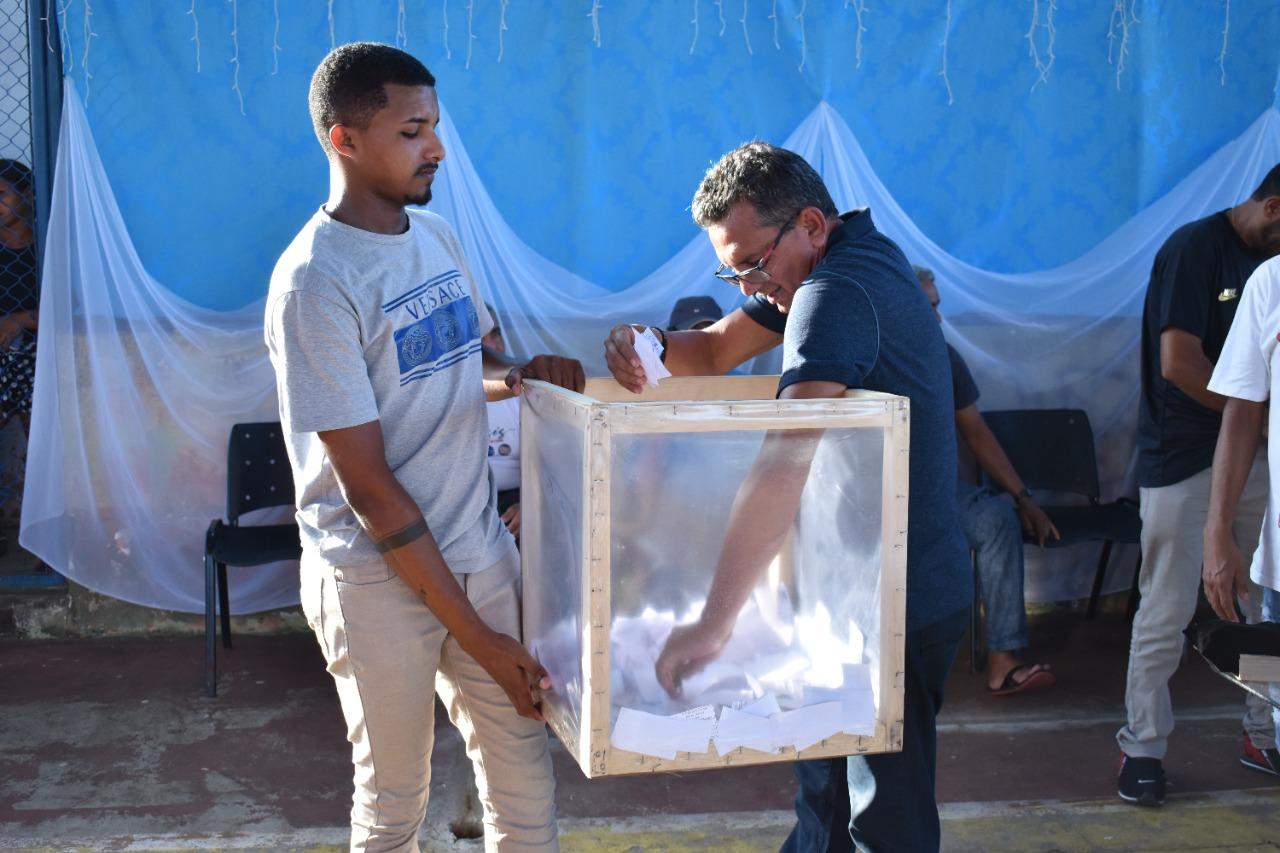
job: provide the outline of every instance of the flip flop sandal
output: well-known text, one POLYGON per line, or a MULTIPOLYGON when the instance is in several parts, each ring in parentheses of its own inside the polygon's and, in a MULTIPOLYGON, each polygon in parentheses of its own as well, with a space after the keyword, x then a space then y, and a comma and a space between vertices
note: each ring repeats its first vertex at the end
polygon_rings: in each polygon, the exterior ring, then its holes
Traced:
POLYGON ((1023 693, 1040 691, 1052 687, 1057 681, 1050 669, 1042 668, 1027 676, 1020 682, 1016 680, 1016 675, 1021 672, 1041 665, 1029 663, 1017 666, 1007 673, 999 688, 987 688, 988 694, 992 696, 1008 696, 1023 693))

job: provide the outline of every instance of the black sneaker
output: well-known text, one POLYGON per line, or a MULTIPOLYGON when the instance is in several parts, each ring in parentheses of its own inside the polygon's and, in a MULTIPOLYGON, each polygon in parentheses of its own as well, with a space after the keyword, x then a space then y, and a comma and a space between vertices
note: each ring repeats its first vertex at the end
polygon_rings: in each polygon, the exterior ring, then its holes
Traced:
POLYGON ((1247 734, 1244 737, 1240 761, 1243 766, 1270 774, 1274 776, 1280 776, 1280 751, 1275 748, 1261 749, 1252 744, 1247 734))
POLYGON ((1153 758, 1136 758, 1125 755, 1122 760, 1118 781, 1118 794, 1123 800, 1145 806, 1162 806, 1165 801, 1166 780, 1161 760, 1153 758))

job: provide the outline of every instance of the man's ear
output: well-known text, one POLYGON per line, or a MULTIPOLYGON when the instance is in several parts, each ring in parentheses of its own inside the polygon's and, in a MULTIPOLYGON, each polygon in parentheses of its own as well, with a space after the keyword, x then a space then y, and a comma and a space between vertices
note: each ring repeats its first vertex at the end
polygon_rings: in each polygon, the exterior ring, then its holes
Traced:
POLYGON ((1263 200, 1263 208, 1266 215, 1272 219, 1280 219, 1280 196, 1270 196, 1263 200))
POLYGON ((826 246, 826 216, 816 207, 809 206, 801 210, 797 217, 796 225, 815 246, 826 246))
POLYGON ((340 156, 350 158, 354 156, 356 149, 354 137, 349 127, 340 124, 336 124, 329 128, 328 138, 333 148, 340 156))

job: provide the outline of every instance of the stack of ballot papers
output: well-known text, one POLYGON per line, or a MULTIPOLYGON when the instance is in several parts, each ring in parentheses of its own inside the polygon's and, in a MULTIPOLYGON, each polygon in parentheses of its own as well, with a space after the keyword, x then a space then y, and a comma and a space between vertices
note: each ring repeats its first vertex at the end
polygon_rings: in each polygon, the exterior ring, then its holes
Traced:
POLYGON ((610 698, 615 712, 622 707, 666 717, 699 705, 742 707, 771 692, 783 707, 789 709, 828 700, 809 695, 814 688, 843 689, 850 683, 840 664, 867 661, 862 631, 850 621, 843 636, 833 630, 830 618, 820 606, 815 614, 794 613, 784 591, 758 588, 739 614, 730 640, 715 660, 683 680, 680 698, 669 696, 657 680, 654 666, 674 626, 695 621, 704 603, 693 601, 683 614, 647 607, 635 616, 615 616, 611 629, 610 698))
POLYGON ((786 748, 803 750, 837 733, 872 735, 875 728, 875 705, 868 666, 861 664, 848 664, 843 667, 846 682, 839 688, 807 688, 805 704, 788 711, 782 710, 775 695, 770 693, 740 707, 705 704, 674 715, 661 715, 626 707, 620 708, 611 735, 612 747, 671 760, 679 753, 705 753, 714 745, 719 756, 739 747, 774 754, 786 748))

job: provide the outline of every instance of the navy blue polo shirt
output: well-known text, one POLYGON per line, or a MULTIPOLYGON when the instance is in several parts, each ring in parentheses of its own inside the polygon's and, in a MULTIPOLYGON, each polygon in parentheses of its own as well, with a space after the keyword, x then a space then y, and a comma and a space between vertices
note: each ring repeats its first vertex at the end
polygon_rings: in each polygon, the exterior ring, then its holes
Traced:
POLYGON ((783 336, 783 369, 778 391, 800 381, 825 381, 904 396, 910 399, 910 442, 907 575, 907 631, 924 628, 971 604, 972 579, 967 546, 960 526, 955 494, 957 458, 951 369, 943 334, 906 258, 896 244, 876 230, 867 208, 843 215, 841 225, 830 235, 824 258, 797 291, 786 315, 755 294, 742 307, 750 318, 783 336))

